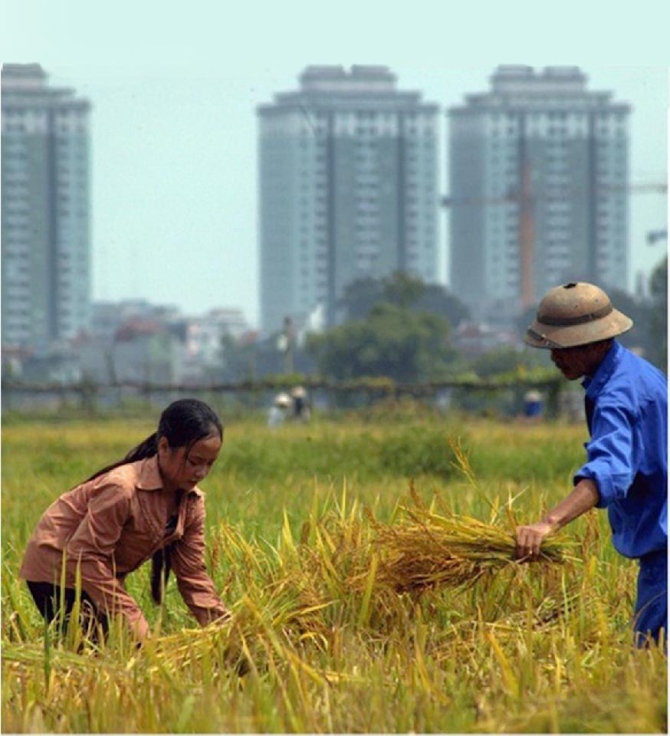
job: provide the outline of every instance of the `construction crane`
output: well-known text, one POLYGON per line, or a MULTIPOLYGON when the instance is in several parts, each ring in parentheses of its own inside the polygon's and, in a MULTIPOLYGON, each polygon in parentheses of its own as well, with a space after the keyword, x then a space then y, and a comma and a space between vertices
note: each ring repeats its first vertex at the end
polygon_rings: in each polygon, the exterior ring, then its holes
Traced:
MULTIPOLYGON (((556 193, 539 197, 532 192, 531 177, 531 168, 529 164, 524 164, 521 169, 521 185, 519 189, 498 197, 453 198, 446 196, 439 201, 444 209, 458 206, 486 206, 495 204, 514 203, 518 204, 518 228, 521 286, 521 304, 524 309, 532 306, 535 301, 533 273, 533 267, 535 236, 535 217, 534 210, 535 204, 540 198, 544 201, 559 201, 568 199, 568 191, 562 194, 556 193)), ((628 185, 606 185, 599 187, 598 191, 608 193, 625 191, 630 194, 649 193, 667 194, 667 182, 651 182, 628 185)), ((667 230, 648 232, 647 243, 652 244, 661 239, 667 239, 667 230)))
POLYGON ((667 229, 660 229, 662 230, 650 231, 647 234, 647 243, 650 245, 655 245, 656 242, 660 240, 665 240, 667 243, 667 229))

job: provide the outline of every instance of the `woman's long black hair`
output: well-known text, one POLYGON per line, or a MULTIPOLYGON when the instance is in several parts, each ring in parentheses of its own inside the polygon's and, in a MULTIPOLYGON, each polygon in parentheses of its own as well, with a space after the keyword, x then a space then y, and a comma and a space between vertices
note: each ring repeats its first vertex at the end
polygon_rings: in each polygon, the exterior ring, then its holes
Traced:
MULTIPOLYGON (((194 444, 204 438, 216 433, 222 440, 223 434, 223 427, 217 414, 208 404, 196 399, 188 398, 174 401, 163 410, 156 431, 127 453, 124 458, 105 467, 93 474, 88 480, 92 480, 120 466, 155 456, 158 451, 159 440, 164 436, 167 440, 170 448, 185 448, 187 453, 194 444)), ((156 603, 161 603, 163 593, 170 571, 169 546, 157 551, 152 557, 151 580, 152 597, 156 603)))
POLYGON ((183 447, 188 451, 198 441, 213 434, 223 437, 223 429, 220 419, 214 410, 205 403, 196 399, 188 398, 174 401, 164 409, 160 417, 157 430, 128 452, 124 458, 100 469, 85 481, 88 482, 120 466, 157 455, 159 441, 162 437, 166 438, 170 447, 174 449, 183 447))

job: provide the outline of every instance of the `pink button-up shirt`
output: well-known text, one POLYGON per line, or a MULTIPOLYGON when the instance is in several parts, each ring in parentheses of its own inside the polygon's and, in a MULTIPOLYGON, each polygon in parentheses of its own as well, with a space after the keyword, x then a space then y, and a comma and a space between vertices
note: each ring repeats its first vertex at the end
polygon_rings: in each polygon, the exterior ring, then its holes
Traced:
POLYGON ((173 532, 166 534, 166 524, 173 506, 175 493, 164 490, 156 456, 120 466, 61 495, 45 512, 29 540, 19 575, 28 581, 60 584, 65 559, 65 587, 74 587, 78 568, 83 589, 103 612, 124 615, 138 636, 144 637, 148 630, 147 621, 136 602, 123 587, 123 577, 151 558, 154 552, 173 542, 170 558, 180 594, 201 626, 230 614, 218 595, 205 567, 204 500, 203 492, 196 488, 183 495, 179 504, 177 524, 173 532))

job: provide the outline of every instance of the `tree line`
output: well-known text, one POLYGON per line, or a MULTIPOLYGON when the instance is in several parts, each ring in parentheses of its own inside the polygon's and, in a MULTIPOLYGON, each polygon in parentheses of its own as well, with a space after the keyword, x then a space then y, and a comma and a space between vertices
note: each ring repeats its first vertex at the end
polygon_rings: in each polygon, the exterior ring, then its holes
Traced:
MULTIPOLYGON (((238 346, 230 338, 225 344, 225 362, 221 377, 230 380, 257 380, 269 376, 291 372, 333 381, 351 381, 375 378, 386 378, 401 384, 421 384, 467 377, 487 378, 516 371, 531 371, 551 368, 547 351, 519 350, 514 347, 499 347, 473 357, 466 356, 453 345, 455 328, 470 317, 467 307, 444 287, 434 284, 428 285, 406 273, 396 272, 382 279, 363 278, 349 285, 338 305, 340 324, 321 333, 308 334, 303 343, 288 338, 280 332, 254 345, 238 346), (286 351, 291 351, 289 364, 286 359, 286 351)), ((620 290, 608 291, 614 305, 633 319, 635 328, 619 338, 623 344, 640 350, 649 361, 666 372, 667 361, 667 257, 654 271, 650 280, 648 297, 640 299, 620 290)), ((520 317, 515 327, 521 337, 535 315, 534 306, 520 317)))

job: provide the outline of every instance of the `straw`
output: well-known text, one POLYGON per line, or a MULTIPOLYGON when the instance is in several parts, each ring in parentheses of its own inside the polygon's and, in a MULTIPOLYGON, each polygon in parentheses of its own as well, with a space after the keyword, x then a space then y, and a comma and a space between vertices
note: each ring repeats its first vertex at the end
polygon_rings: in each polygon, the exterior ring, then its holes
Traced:
MULTIPOLYGON (((411 592, 438 586, 465 588, 472 586, 483 576, 496 573, 506 567, 528 561, 516 559, 516 540, 513 533, 498 524, 484 522, 475 518, 450 513, 438 514, 424 505, 413 492, 414 505, 400 507, 406 519, 391 525, 382 524, 370 517, 375 535, 373 546, 379 556, 377 584, 388 586, 399 592, 411 592)), ((534 564, 556 564, 566 561, 566 545, 556 539, 548 539, 543 543, 539 557, 533 560, 534 564)))

